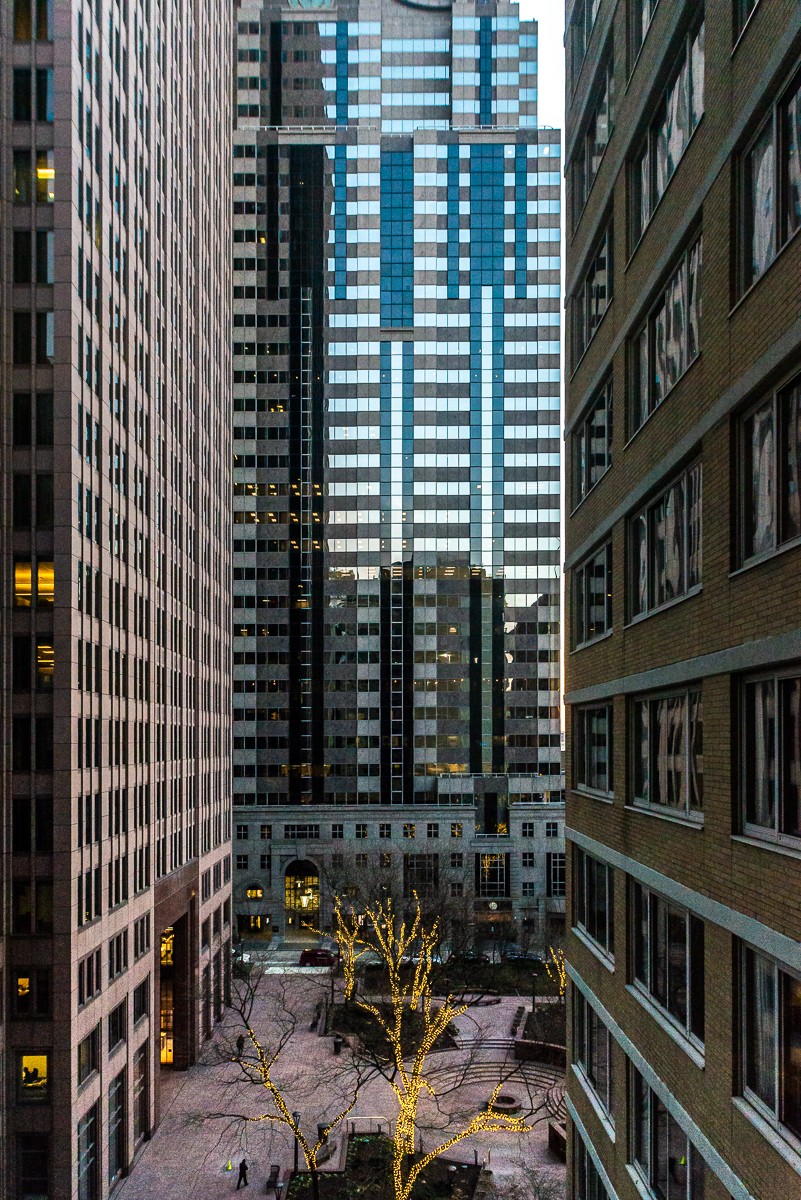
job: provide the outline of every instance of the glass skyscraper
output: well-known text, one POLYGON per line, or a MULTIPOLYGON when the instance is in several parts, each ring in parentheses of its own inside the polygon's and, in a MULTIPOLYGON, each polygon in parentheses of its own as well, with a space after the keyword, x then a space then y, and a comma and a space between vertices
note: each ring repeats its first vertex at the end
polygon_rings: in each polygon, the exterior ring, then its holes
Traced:
POLYGON ((508 857, 509 806, 561 798, 559 699, 559 540, 560 133, 537 125, 537 24, 521 20, 515 3, 406 4, 398 0, 347 4, 242 4, 237 11, 237 126, 234 141, 234 788, 240 929, 255 932, 289 919, 293 886, 286 871, 294 854, 302 891, 343 827, 335 812, 358 806, 367 843, 404 808, 462 806, 475 833, 508 857))

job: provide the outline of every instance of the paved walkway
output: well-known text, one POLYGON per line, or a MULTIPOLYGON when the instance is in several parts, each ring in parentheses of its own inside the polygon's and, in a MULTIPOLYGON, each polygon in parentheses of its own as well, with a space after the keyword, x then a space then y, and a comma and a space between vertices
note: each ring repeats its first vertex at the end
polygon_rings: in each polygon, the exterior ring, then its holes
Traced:
MULTIPOLYGON (((122 1181, 116 1193, 119 1200, 216 1200, 236 1189, 238 1161, 244 1156, 249 1164, 250 1183, 261 1195, 272 1163, 279 1164, 284 1179, 292 1167, 294 1144, 284 1129, 258 1118, 272 1111, 261 1086, 248 1083, 239 1065, 231 1061, 240 1026, 224 1022, 204 1051, 204 1061, 185 1073, 168 1073, 162 1084, 162 1122, 150 1142, 145 1145, 129 1177, 122 1181)), ((327 971, 312 970, 282 975, 266 974, 251 1020, 262 1044, 269 1048, 293 1032, 274 1072, 294 1110, 300 1112, 302 1129, 313 1138, 317 1122, 331 1120, 347 1101, 354 1083, 350 1055, 334 1056, 331 1037, 319 1037, 310 1028, 317 1006, 331 989, 327 971)), ((482 1042, 508 1037, 519 999, 513 996, 491 1007, 473 1009, 458 1020, 460 1036, 468 1048, 439 1054, 432 1060, 432 1083, 440 1070, 457 1068, 468 1056, 476 1062, 481 1081, 465 1084, 439 1102, 421 1109, 426 1125, 422 1144, 435 1146, 452 1120, 477 1111, 493 1087, 477 1064, 497 1062, 503 1050, 482 1047, 482 1042)), ((547 1112, 543 1107, 543 1121, 528 1135, 486 1135, 469 1139, 449 1153, 449 1157, 466 1162, 487 1162, 495 1175, 514 1175, 521 1165, 546 1167, 564 1181, 564 1167, 556 1163, 547 1148, 547 1112)), ((388 1083, 380 1077, 363 1086, 350 1116, 357 1128, 368 1128, 380 1120, 387 1129, 396 1109, 388 1083)), ((558 1072, 543 1080, 537 1092, 544 1105, 547 1088, 557 1082, 558 1072)), ((524 1086, 515 1079, 509 1090, 519 1093, 524 1086)), ((335 1133, 331 1136, 341 1150, 341 1138, 335 1133)), ((328 1167, 338 1165, 338 1150, 328 1167)))

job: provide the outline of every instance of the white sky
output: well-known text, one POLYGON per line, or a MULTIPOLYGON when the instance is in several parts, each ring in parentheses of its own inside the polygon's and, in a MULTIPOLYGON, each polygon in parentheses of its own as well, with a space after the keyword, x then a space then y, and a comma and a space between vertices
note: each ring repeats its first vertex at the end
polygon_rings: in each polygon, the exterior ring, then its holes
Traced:
POLYGON ((536 19, 538 23, 538 116, 541 124, 564 129, 564 103, 565 87, 564 64, 564 19, 565 7, 564 0, 520 0, 520 16, 524 19, 536 19))

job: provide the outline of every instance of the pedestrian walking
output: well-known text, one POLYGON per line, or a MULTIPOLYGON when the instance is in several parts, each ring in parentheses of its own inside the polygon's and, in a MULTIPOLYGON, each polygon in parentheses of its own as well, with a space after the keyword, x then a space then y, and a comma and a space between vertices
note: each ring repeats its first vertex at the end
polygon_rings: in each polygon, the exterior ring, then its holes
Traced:
POLYGON ((239 1172, 236 1190, 239 1190, 240 1186, 248 1187, 247 1161, 243 1158, 239 1165, 239 1172))
POLYGON ((238 1058, 241 1058, 243 1054, 245 1045, 245 1038, 243 1034, 240 1034, 237 1039, 236 1043, 237 1055, 238 1058))

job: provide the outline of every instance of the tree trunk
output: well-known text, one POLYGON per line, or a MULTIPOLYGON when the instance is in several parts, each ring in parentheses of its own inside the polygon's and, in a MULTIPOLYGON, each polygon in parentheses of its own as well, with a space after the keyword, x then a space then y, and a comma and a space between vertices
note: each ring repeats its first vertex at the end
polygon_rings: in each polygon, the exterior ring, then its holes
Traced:
POLYGON ((319 1181, 317 1168, 315 1164, 311 1169, 311 1183, 313 1200, 319 1200, 319 1181))

